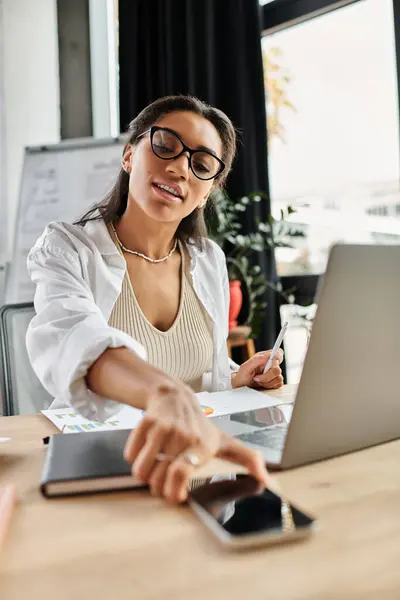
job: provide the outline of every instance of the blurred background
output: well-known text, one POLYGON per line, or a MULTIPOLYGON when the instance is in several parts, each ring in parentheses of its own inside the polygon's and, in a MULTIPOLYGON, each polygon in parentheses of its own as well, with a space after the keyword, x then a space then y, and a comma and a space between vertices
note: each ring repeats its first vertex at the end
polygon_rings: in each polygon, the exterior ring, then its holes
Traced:
MULTIPOLYGON (((250 239, 246 257, 263 274, 262 304, 254 305, 262 317, 260 325, 251 319, 254 270, 243 277, 247 292, 239 321, 248 324, 259 347, 272 346, 283 316, 291 320, 291 331, 285 343, 288 381, 298 381, 312 320, 318 279, 324 273, 330 248, 335 243, 400 243, 399 136, 399 104, 400 0, 120 0, 0 0, 0 302, 32 302, 33 289, 26 277, 25 262, 27 252, 49 220, 72 220, 106 192, 119 165, 123 140, 119 136, 142 107, 159 96, 174 93, 192 93, 226 111, 241 132, 238 157, 226 191, 229 206, 238 206, 238 200, 260 192, 255 202, 244 202, 239 210, 243 235, 250 235, 259 220, 271 228, 268 234, 278 231, 282 244, 264 240, 259 247, 250 239)), ((240 257, 244 241, 237 239, 240 257)))

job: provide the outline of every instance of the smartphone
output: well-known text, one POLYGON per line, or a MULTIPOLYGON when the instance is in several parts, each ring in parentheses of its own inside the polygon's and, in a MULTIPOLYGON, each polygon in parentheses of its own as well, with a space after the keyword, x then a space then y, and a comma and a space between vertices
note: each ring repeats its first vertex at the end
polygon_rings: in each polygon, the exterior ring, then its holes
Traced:
POLYGON ((234 549, 253 547, 303 539, 309 536, 315 528, 316 520, 298 509, 271 490, 266 488, 252 477, 245 475, 237 475, 235 480, 218 481, 204 484, 190 493, 188 501, 193 510, 204 524, 224 546, 234 549))

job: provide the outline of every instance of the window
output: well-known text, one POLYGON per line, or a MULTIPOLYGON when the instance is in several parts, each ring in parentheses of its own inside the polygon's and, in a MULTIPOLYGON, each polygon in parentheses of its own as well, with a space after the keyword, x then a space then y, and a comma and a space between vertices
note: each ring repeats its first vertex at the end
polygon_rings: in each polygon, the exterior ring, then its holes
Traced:
POLYGON ((267 97, 270 192, 273 213, 278 215, 281 208, 291 204, 297 211, 290 219, 305 233, 305 238, 297 238, 296 248, 276 250, 279 275, 323 272, 331 245, 336 242, 355 242, 400 243, 399 128, 393 13, 392 0, 361 0, 353 4, 271 34, 265 33, 262 40, 267 97))

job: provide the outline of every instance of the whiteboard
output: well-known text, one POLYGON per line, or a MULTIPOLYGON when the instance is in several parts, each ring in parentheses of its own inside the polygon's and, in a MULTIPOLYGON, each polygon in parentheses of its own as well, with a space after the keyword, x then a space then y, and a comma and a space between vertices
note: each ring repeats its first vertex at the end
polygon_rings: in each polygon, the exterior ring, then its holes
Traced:
POLYGON ((114 139, 98 140, 92 138, 62 142, 54 145, 26 148, 23 165, 15 230, 12 259, 8 265, 6 287, 6 303, 29 302, 33 300, 35 287, 30 280, 26 266, 27 254, 49 222, 61 220, 72 223, 90 207, 101 200, 111 188, 120 169, 123 149, 125 140, 122 136, 114 139))

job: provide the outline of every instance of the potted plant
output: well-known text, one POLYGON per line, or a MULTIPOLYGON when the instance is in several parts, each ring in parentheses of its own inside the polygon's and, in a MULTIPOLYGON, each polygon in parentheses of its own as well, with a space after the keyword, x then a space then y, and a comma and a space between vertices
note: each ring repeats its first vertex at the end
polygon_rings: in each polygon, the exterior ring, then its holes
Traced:
POLYGON ((234 201, 222 190, 217 189, 212 193, 213 207, 212 212, 207 215, 207 223, 210 237, 222 247, 226 255, 231 297, 229 320, 230 329, 235 327, 242 305, 243 294, 247 299, 247 315, 244 324, 250 327, 250 336, 254 338, 258 335, 264 315, 265 304, 262 298, 268 286, 279 294, 288 302, 292 301, 288 292, 284 293, 280 284, 266 279, 259 266, 252 258, 253 254, 272 250, 277 247, 291 247, 290 238, 303 236, 302 232, 294 229, 287 221, 287 217, 295 211, 289 205, 285 210, 281 210, 280 219, 275 219, 271 214, 266 222, 257 219, 254 224, 254 231, 243 235, 241 217, 251 203, 257 203, 267 196, 262 193, 253 193, 234 201))

